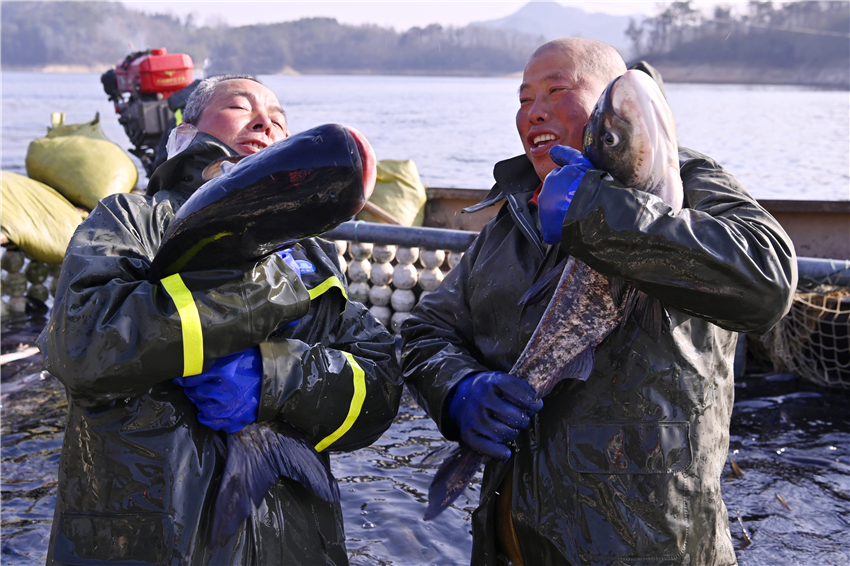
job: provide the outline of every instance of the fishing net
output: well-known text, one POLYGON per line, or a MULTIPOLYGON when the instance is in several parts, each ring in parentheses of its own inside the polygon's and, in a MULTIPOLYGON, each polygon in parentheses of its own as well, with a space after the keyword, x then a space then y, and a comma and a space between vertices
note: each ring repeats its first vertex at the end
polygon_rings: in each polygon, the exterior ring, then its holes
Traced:
POLYGON ((794 373, 819 385, 850 389, 850 287, 830 284, 827 279, 817 283, 799 287, 789 313, 768 333, 761 338, 770 360, 778 369, 794 373))

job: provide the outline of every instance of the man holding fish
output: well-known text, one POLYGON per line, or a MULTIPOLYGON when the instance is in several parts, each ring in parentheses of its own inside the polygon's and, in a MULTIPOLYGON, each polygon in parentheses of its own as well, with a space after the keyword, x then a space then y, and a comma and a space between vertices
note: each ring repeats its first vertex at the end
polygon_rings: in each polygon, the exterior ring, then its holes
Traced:
POLYGON ((375 158, 367 141, 357 132, 334 124, 290 137, 277 96, 250 76, 208 78, 198 86, 183 113, 188 124, 175 131, 168 160, 152 174, 146 195, 115 195, 103 200, 77 230, 66 252, 51 317, 38 342, 49 370, 67 386, 69 404, 48 562, 82 564, 116 562, 139 564, 347 564, 338 489, 329 468, 328 451, 357 449, 373 442, 389 427, 398 409, 401 387, 393 337, 361 304, 349 301, 335 246, 310 237, 351 216, 351 207, 360 209, 375 185, 375 158))
MULTIPOLYGON (((439 288, 423 298, 403 327, 403 372, 410 389, 447 438, 461 441, 460 454, 474 452, 487 458, 479 505, 473 516, 473 564, 578 565, 626 563, 730 565, 736 561, 719 480, 726 458, 734 390, 732 367, 738 332, 765 332, 788 311, 797 282, 793 244, 779 225, 729 173, 708 157, 677 145, 674 124, 661 90, 640 71, 629 71, 614 48, 591 39, 567 38, 546 43, 531 56, 524 71, 516 123, 526 154, 495 164, 495 185, 486 199, 468 211, 505 203, 439 288)), ((431 489, 428 516, 436 516, 467 483, 472 460, 454 456, 443 465, 431 489)))

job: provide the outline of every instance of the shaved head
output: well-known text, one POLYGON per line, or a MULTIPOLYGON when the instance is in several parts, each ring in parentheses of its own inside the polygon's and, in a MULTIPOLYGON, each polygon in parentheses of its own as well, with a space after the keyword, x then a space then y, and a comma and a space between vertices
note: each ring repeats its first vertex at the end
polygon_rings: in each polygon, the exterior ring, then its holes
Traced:
POLYGON ((599 94, 612 80, 626 72, 626 65, 621 55, 611 46, 603 42, 585 38, 569 37, 552 40, 541 46, 531 56, 530 60, 550 51, 556 51, 569 58, 575 63, 576 82, 602 84, 599 94))

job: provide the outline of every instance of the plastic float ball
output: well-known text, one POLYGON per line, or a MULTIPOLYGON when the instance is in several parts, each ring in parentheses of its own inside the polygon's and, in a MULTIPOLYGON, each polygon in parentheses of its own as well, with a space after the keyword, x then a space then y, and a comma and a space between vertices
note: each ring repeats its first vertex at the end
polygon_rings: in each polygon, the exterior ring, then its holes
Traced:
POLYGON ((404 264, 413 264, 418 260, 419 256, 419 248, 399 248, 396 253, 396 257, 399 263, 404 264))
POLYGON ((373 316, 387 328, 389 329, 391 325, 391 321, 392 313, 388 307, 384 306, 376 306, 378 305, 370 307, 369 311, 373 314, 373 316))
POLYGON ((374 285, 369 292, 369 301, 376 306, 387 306, 390 304, 392 293, 392 289, 387 285, 374 285))
POLYGON ((349 296, 351 300, 364 304, 368 304, 369 298, 370 286, 365 282, 357 282, 349 284, 349 296))
POLYGON ((3 293, 11 297, 23 297, 27 288, 27 280, 25 274, 18 272, 9 272, 3 279, 3 293))
POLYGON ((401 326, 404 322, 411 314, 410 312, 395 312, 391 318, 391 331, 395 334, 399 334, 401 326))
POLYGON ((448 263, 450 269, 454 269, 460 262, 463 256, 463 252, 452 252, 449 254, 448 263))
POLYGON ((338 255, 338 261, 340 268, 340 270, 344 273, 346 273, 348 269, 348 265, 344 255, 338 255))
POLYGON ((395 258, 397 250, 397 246, 391 245, 377 245, 373 247, 372 255, 373 260, 378 263, 389 263, 395 258))
POLYGON ((372 263, 367 259, 356 260, 356 259, 350 262, 348 266, 348 276, 351 281, 356 282, 365 282, 369 280, 372 263))
POLYGON ((393 272, 392 279, 394 286, 398 289, 411 289, 416 286, 418 279, 418 273, 415 267, 409 263, 399 263, 395 268, 393 272))
POLYGON ((42 283, 47 279, 48 271, 46 264, 42 263, 43 262, 30 261, 24 271, 27 279, 30 283, 37 284, 42 283))
POLYGON ((0 259, 0 267, 10 273, 14 272, 18 272, 23 268, 25 257, 22 252, 10 250, 5 252, 0 259))
POLYGON ((391 283, 394 269, 392 265, 388 263, 373 263, 371 269, 370 280, 375 285, 387 285, 391 283))
POLYGON ((421 272, 419 280, 419 286, 425 291, 432 291, 437 288, 443 279, 443 274, 437 267, 432 269, 425 269, 421 272))
POLYGON ((26 297, 39 301, 43 303, 47 301, 49 297, 49 291, 47 287, 42 284, 37 283, 30 286, 26 293, 26 297))
POLYGON ((443 264, 445 257, 445 252, 441 250, 431 251, 433 250, 423 250, 420 255, 420 262, 422 266, 428 269, 431 269, 439 267, 443 264))
POLYGON ((24 296, 15 296, 9 298, 9 302, 8 302, 11 313, 25 313, 28 302, 24 296))
POLYGON ((412 290, 406 289, 397 289, 392 293, 391 300, 391 306, 397 313, 402 312, 410 312, 416 303, 416 297, 412 290))
POLYGON ((353 259, 358 260, 366 260, 370 258, 372 254, 373 245, 370 243, 351 243, 349 249, 349 253, 353 259))
POLYGON ((348 246, 348 242, 344 240, 335 240, 334 243, 337 249, 338 255, 342 256, 346 253, 348 246))

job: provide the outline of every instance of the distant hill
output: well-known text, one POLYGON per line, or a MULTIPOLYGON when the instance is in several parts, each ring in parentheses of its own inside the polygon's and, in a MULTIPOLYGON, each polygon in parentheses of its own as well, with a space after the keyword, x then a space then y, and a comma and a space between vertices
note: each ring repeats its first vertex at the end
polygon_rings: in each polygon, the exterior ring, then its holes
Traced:
POLYGON ((590 13, 581 8, 565 6, 552 0, 533 0, 513 14, 499 19, 475 22, 470 24, 497 29, 512 30, 532 35, 542 35, 546 41, 560 37, 574 36, 600 40, 616 48, 626 59, 630 59, 633 53, 633 41, 627 37, 626 32, 632 19, 639 25, 646 17, 642 15, 621 16, 599 13, 590 13))

